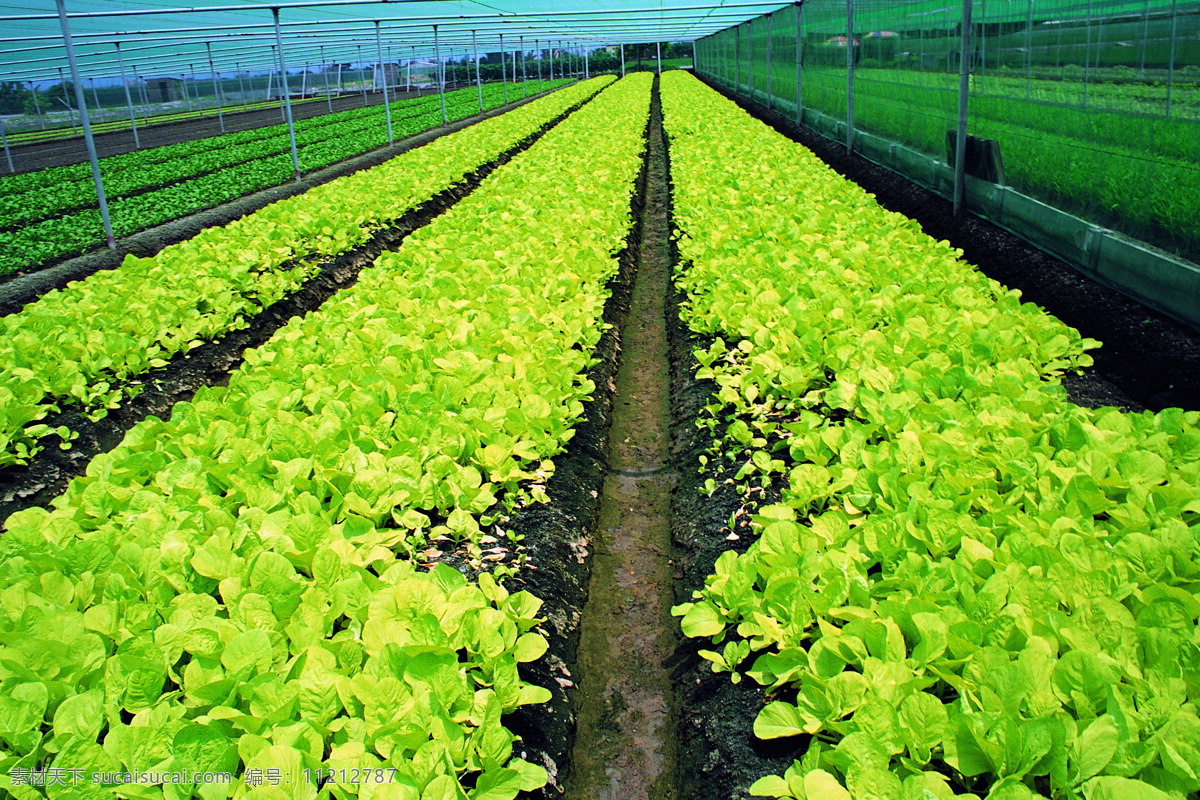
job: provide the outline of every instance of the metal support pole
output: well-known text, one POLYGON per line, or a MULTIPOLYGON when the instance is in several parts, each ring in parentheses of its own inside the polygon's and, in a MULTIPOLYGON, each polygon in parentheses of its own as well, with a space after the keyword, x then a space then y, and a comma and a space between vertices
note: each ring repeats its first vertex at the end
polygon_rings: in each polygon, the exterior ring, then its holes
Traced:
POLYGON ((15 173, 15 168, 8 143, 2 115, 0 116, 0 140, 2 140, 4 150, 8 166, 10 173, 15 173))
POLYGON ((621 72, 621 76, 624 77, 626 69, 625 66, 624 48, 624 44, 619 45, 620 52, 621 72))
POLYGON ((520 45, 522 80, 522 87, 523 85, 522 98, 527 97, 527 85, 526 62, 523 41, 523 35, 519 36, 520 45))
POLYGON ((746 21, 746 27, 747 33, 746 37, 747 43, 746 51, 747 59, 747 93, 749 98, 753 99, 754 87, 754 55, 753 38, 752 21, 746 21))
POLYGON ((287 73, 279 19, 279 7, 272 9, 281 78, 281 94, 283 99, 288 130, 295 178, 297 182, 300 181, 300 173, 294 123, 290 103, 290 94, 286 86, 286 77, 287 73))
POLYGON ((411 93, 412 88, 411 81, 411 70, 412 64, 415 59, 415 44, 412 48, 412 52, 406 64, 406 93, 411 93))
POLYGON ((802 3, 797 1, 794 5, 796 26, 795 35, 795 58, 796 80, 796 121, 798 125, 802 123, 803 116, 802 93, 802 3))
POLYGON ((502 32, 499 36, 502 73, 502 84, 504 96, 504 102, 506 106, 509 102, 508 97, 506 74, 506 57, 503 42, 503 35, 502 32))
POLYGON ((1176 54, 1178 16, 1177 9, 1177 0, 1172 0, 1172 26, 1171 39, 1168 63, 1168 73, 1167 92, 1166 115, 1169 119, 1172 110, 1173 88, 1176 54))
POLYGON ((1083 106, 1086 107, 1088 102, 1088 95, 1090 71, 1090 56, 1092 24, 1092 5, 1091 0, 1089 0, 1087 5, 1086 22, 1086 39, 1084 55, 1083 94, 1083 106))
POLYGON ((43 131, 45 128, 45 123, 40 108, 40 104, 38 100, 38 94, 36 85, 33 81, 29 81, 35 107, 35 112, 38 118, 40 127, 43 131))
POLYGON ((141 96, 141 100, 143 108, 143 117, 146 124, 149 125, 149 105, 148 94, 146 90, 146 83, 140 79, 136 66, 132 66, 135 83, 138 87, 141 96))
POLYGON ((321 62, 321 68, 324 78, 323 85, 327 99, 327 105, 328 113, 332 113, 332 98, 329 90, 328 73, 324 55, 324 46, 320 44, 319 51, 321 62))
POLYGON ((539 93, 543 91, 542 82, 542 53, 540 47, 540 40, 535 38, 535 52, 537 55, 536 60, 537 66, 538 88, 539 93))
POLYGON ((63 40, 75 89, 76 101, 79 106, 81 123, 98 200, 98 204, 108 246, 115 249, 116 245, 103 184, 95 145, 89 121, 77 62, 70 33, 64 0, 56 0, 63 40))
POLYGON ((206 47, 210 69, 213 78, 214 92, 217 105, 219 124, 221 132, 225 133, 225 128, 223 120, 223 109, 218 76, 213 62, 210 43, 206 42, 206 47))
POLYGON ((956 217, 962 212, 965 189, 965 170, 969 91, 971 66, 970 61, 972 49, 971 37, 972 29, 971 16, 972 0, 963 0, 962 9, 957 121, 954 175, 953 210, 956 217))
POLYGON ((357 45, 358 55, 358 60, 360 64, 360 86, 362 93, 365 108, 368 104, 368 101, 366 88, 365 71, 362 67, 364 63, 362 59, 361 49, 361 45, 357 45))
MULTIPOLYGON (((66 82, 63 73, 63 68, 59 66, 58 70, 60 78, 60 84, 63 91, 64 103, 67 107, 72 128, 74 134, 76 131, 76 125, 74 115, 74 109, 70 104, 70 100, 67 93, 66 82)), ((80 96, 83 96, 80 91, 80 96)))
POLYGON ((140 142, 134 110, 125 71, 122 54, 120 48, 120 42, 114 42, 117 53, 122 83, 126 99, 128 112, 130 117, 132 134, 134 139, 135 149, 140 149, 140 142))
POLYGON ((237 71, 239 83, 239 94, 244 110, 247 106, 247 103, 242 74, 239 63, 235 62, 235 70, 237 71))
MULTIPOLYGON (((383 100, 389 140, 389 146, 394 145, 394 138, 393 129, 387 90, 386 74, 384 74, 383 87, 383 100)), ((374 20, 377 46, 377 55, 380 65, 381 72, 384 69, 380 27, 380 20, 374 20)))
POLYGON ((189 70, 192 78, 193 86, 196 96, 196 102, 200 115, 203 116, 203 108, 201 99, 198 79, 196 78, 193 64, 189 64, 189 70))
POLYGON ((311 66, 310 63, 306 63, 303 71, 302 72, 302 77, 301 98, 303 99, 307 97, 307 77, 311 66))
MULTIPOLYGON (((1033 0, 1028 0, 1027 5, 1027 24, 1025 42, 1026 100, 1031 99, 1031 94, 1032 41, 1033 15, 1033 0)), ((1143 58, 1144 56, 1144 38, 1143 40, 1143 58)))
POLYGON ((89 78, 93 92, 93 97, 98 121, 101 115, 101 106, 98 95, 98 92, 94 78, 89 78))
MULTIPOLYGON (((1149 29, 1149 14, 1150 0, 1145 0, 1143 15, 1143 31, 1141 39, 1139 77, 1145 78, 1145 68, 1146 52, 1149 29)), ((1030 2, 1032 6, 1032 0, 1030 2)))
POLYGON ((336 92, 339 96, 342 92, 343 88, 342 81, 342 63, 339 61, 337 65, 336 92))
POLYGON ((773 21, 772 12, 766 15, 767 38, 767 106, 768 110, 772 110, 772 47, 773 21))
MULTIPOLYGON (((275 45, 271 45, 272 53, 272 67, 268 74, 267 95, 269 100, 272 87, 272 82, 274 79, 274 70, 278 63, 278 58, 277 54, 281 49, 275 45)), ((285 106, 284 92, 279 90, 278 95, 281 120, 286 122, 287 118, 287 110, 285 106)))
POLYGON ((189 113, 192 111, 191 101, 189 92, 187 90, 186 81, 187 77, 186 74, 181 73, 180 79, 181 85, 181 89, 183 93, 187 109, 189 113))
MULTIPOLYGON (((441 78, 439 81, 439 95, 441 108, 442 122, 443 126, 447 125, 447 119, 444 90, 444 73, 441 73, 439 68, 439 73, 441 78)), ((440 49, 438 35, 438 25, 433 26, 435 53, 435 60, 440 69, 441 63, 440 49)))
POLYGON ((657 72, 660 76, 662 72, 661 57, 661 43, 656 41, 656 50, 657 72))
POLYGON ((852 154, 854 129, 853 102, 854 48, 853 19, 853 0, 847 0, 846 64, 847 68, 847 115, 846 150, 848 156, 852 154))
POLYGON ((741 29, 740 23, 735 29, 734 54, 734 91, 740 91, 740 41, 741 37, 740 33, 741 29))
MULTIPOLYGON (((976 88, 979 93, 984 94, 985 90, 986 64, 986 47, 987 43, 986 26, 986 0, 980 0, 981 10, 981 14, 979 21, 981 27, 980 36, 980 59, 979 68, 976 78, 976 88)), ((1085 50, 1085 59, 1089 56, 1085 50)))
POLYGON ((477 47, 476 32, 472 29, 472 44, 476 73, 476 80, 480 113, 482 114, 484 110, 482 94, 482 85, 480 71, 480 61, 477 47))

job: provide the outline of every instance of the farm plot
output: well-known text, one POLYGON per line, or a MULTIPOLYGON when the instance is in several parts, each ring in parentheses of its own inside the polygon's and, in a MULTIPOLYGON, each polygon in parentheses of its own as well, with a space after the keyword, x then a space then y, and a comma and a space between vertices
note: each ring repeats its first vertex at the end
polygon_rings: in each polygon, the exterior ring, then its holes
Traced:
POLYGON ((4 789, 22 800, 44 794, 12 779, 21 770, 56 765, 108 773, 151 769, 233 771, 236 785, 200 793, 206 798, 247 795, 246 769, 276 775, 290 797, 511 798, 546 782, 544 769, 517 757, 501 715, 550 696, 519 678, 516 664, 539 658, 547 643, 534 629, 539 601, 525 593, 510 594, 485 572, 472 583, 447 566, 417 567, 453 546, 480 566, 482 544, 506 537, 506 514, 536 499, 593 387, 586 378, 616 260, 630 226, 630 191, 640 170, 649 100, 650 76, 632 76, 612 86, 392 253, 317 311, 284 327, 220 388, 204 390, 165 421, 146 420, 112 453, 99 456, 50 511, 33 508, 10 517, 0 539, 6 711, 21 723, 1 730, 4 789), (371 783, 340 784, 338 771, 371 767, 371 783))
POLYGON ((0 392, 6 413, 0 464, 24 463, 41 445, 37 442, 47 435, 70 439, 70 430, 53 432, 39 421, 69 402, 97 417, 138 389, 125 380, 164 365, 168 358, 244 325, 271 303, 294 290, 326 262, 362 244, 376 232, 454 184, 606 85, 612 78, 599 78, 562 90, 400 156, 376 168, 339 179, 168 248, 150 258, 127 257, 120 269, 101 272, 49 294, 0 321, 4 333, 0 392))
POLYGON ((715 382, 716 394, 701 420, 716 436, 703 464, 709 494, 734 486, 744 500, 730 522, 731 540, 701 592, 677 608, 686 635, 700 639, 714 670, 761 684, 775 698, 758 713, 754 732, 795 752, 793 766, 740 791, 775 797, 1183 798, 1200 789, 1196 684, 1197 485, 1200 481, 1200 413, 1175 409, 1139 416, 1067 403, 1056 377, 1088 364, 1092 342, 983 277, 905 218, 881 210, 871 198, 686 75, 663 77, 664 122, 670 142, 684 322, 708 343, 696 351, 700 378, 715 382), (732 540, 753 530, 759 537, 740 553, 732 540), (752 529, 739 525, 754 510, 752 529), (780 502, 759 502, 775 490, 780 502))
MULTIPOLYGON (((104 158, 100 162, 107 195, 116 199, 250 161, 287 153, 289 148, 285 125, 273 125, 268 127, 211 137, 104 158)), ((95 204, 97 199, 90 172, 83 163, 14 176, 12 180, 31 176, 20 185, 6 186, 0 181, 0 227, 10 229, 95 204)), ((355 135, 376 125, 376 114, 363 114, 374 109, 357 109, 301 122, 296 125, 297 144, 299 148, 335 137, 355 135)), ((401 120, 436 108, 436 97, 392 103, 393 111, 401 120)), ((462 92, 447 97, 448 109, 457 107, 464 99, 462 92)))
MULTIPOLYGON (((123 236, 223 203, 257 190, 285 183, 294 176, 286 128, 273 125, 268 136, 252 131, 113 157, 102 161, 110 197, 110 211, 115 235, 123 236)), ((80 253, 103 243, 102 227, 90 176, 48 185, 36 174, 13 176, 11 188, 32 187, 0 197, 0 243, 6 254, 0 275, 14 272, 80 253)), ((301 170, 310 171, 387 144, 387 132, 382 109, 375 107, 339 113, 335 121, 317 118, 298 125, 297 142, 301 170)), ((441 124, 441 113, 437 97, 404 101, 392 123, 395 137, 404 138, 441 124)), ((448 99, 447 120, 456 121, 478 112, 476 91, 461 90, 448 99)), ((491 87, 485 95, 485 109, 500 106, 502 95, 491 87)), ((75 175, 83 164, 46 171, 75 175)))

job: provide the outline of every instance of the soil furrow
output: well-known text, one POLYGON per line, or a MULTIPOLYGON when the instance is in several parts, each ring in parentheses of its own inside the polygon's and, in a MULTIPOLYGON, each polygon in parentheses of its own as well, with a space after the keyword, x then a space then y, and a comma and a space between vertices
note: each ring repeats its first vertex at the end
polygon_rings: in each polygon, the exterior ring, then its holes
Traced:
POLYGON ((134 425, 151 415, 166 419, 175 403, 190 399, 201 387, 223 385, 242 361, 244 350, 261 345, 292 318, 316 309, 336 292, 355 284, 360 271, 385 251, 397 249, 409 234, 433 220, 475 189, 494 170, 534 144, 543 135, 592 98, 587 99, 564 112, 499 157, 466 176, 464 180, 427 201, 391 225, 376 232, 367 243, 321 266, 316 274, 293 293, 273 303, 252 319, 247 329, 235 330, 192 350, 177 353, 166 367, 124 382, 137 388, 137 395, 95 422, 77 405, 42 420, 52 427, 65 426, 78 435, 67 451, 50 446, 38 453, 27 465, 0 469, 0 520, 23 508, 46 505, 64 490, 70 479, 83 474, 92 458, 115 447, 134 425))
POLYGON ((622 360, 617 376, 608 460, 610 470, 602 487, 599 524, 593 544, 592 573, 582 623, 578 670, 580 681, 575 703, 578 727, 567 794, 572 800, 677 798, 670 676, 664 665, 677 645, 670 613, 672 572, 669 517, 671 493, 678 479, 670 465, 670 413, 665 306, 671 276, 666 171, 656 88, 651 112, 646 193, 638 262, 629 315, 622 334, 622 360))
POLYGON ((596 388, 564 453, 554 457, 555 470, 545 489, 550 502, 518 510, 507 526, 520 537, 523 560, 518 574, 505 584, 510 591, 527 590, 544 602, 539 614, 550 647, 545 657, 520 666, 521 679, 549 689, 553 698, 547 703, 523 706, 505 719, 505 725, 521 738, 513 754, 547 768, 550 782, 538 791, 520 793, 519 800, 545 800, 562 797, 573 771, 572 750, 578 726, 571 698, 578 676, 578 653, 582 612, 587 599, 593 545, 600 512, 600 494, 607 472, 622 335, 629 312, 644 217, 647 165, 644 161, 629 202, 632 225, 618 256, 619 272, 608 286, 610 294, 602 318, 607 327, 593 352, 594 365, 586 375, 596 388))

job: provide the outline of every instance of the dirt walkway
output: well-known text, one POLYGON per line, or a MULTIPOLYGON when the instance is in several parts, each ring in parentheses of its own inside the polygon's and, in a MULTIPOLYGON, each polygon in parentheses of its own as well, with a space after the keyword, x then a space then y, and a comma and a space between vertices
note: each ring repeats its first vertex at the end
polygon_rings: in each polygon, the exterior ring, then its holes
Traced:
POLYGON ((663 664, 676 647, 674 622, 668 611, 673 600, 669 498, 678 478, 670 466, 670 416, 668 350, 665 309, 670 280, 668 189, 656 91, 649 136, 650 155, 638 268, 630 310, 622 335, 622 361, 616 380, 608 473, 603 486, 588 602, 584 610, 579 655, 580 690, 576 706, 578 729, 567 796, 573 800, 673 800, 676 796, 670 676, 663 664))

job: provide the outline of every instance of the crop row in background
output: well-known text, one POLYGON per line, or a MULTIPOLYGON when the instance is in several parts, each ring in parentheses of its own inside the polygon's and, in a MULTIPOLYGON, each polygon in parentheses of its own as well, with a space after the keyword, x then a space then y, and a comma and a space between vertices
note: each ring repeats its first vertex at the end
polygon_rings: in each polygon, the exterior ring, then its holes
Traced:
MULTIPOLYGON (((124 236, 219 205, 258 190, 287 183, 294 175, 286 125, 272 126, 107 157, 100 161, 115 236, 124 236)), ((0 178, 0 245, 6 252, 0 275, 23 271, 97 247, 105 238, 95 190, 87 162, 0 178)), ((296 124, 298 155, 301 171, 312 171, 388 144, 388 128, 383 107, 373 106, 309 119, 296 124)), ((393 136, 398 140, 441 125, 441 104, 437 95, 391 102, 393 136)), ((474 87, 447 94, 446 120, 453 122, 479 112, 479 94, 474 87)), ((504 104, 502 87, 488 86, 482 96, 485 111, 504 104)))

